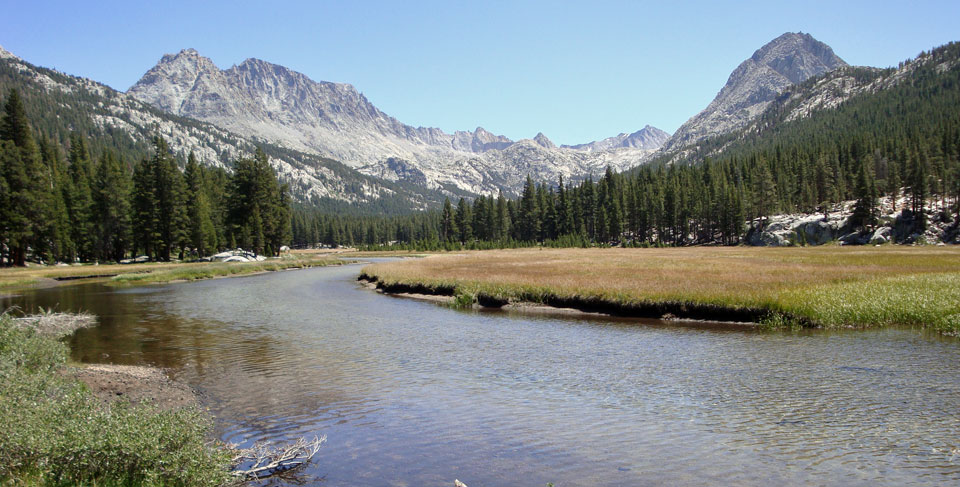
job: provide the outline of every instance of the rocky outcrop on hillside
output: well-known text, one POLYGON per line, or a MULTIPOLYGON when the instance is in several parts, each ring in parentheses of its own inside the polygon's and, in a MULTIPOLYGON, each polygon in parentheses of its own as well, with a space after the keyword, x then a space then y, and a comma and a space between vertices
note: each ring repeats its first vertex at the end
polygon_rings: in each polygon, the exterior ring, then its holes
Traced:
POLYGON ((684 123, 663 147, 663 151, 677 150, 706 138, 742 128, 755 119, 782 93, 789 87, 813 77, 847 65, 829 46, 804 33, 786 33, 762 47, 733 71, 725 85, 708 107, 684 123))
MULTIPOLYGON (((890 198, 882 198, 879 203, 880 216, 878 225, 866 230, 854 228, 850 221, 855 201, 849 201, 833 206, 825 213, 775 215, 765 219, 762 228, 759 221, 750 222, 750 229, 745 239, 748 245, 765 246, 822 245, 832 243, 844 245, 876 245, 890 243, 910 244, 915 243, 960 243, 960 234, 957 222, 935 202, 931 201, 926 210, 928 225, 924 232, 915 232, 914 215, 906 208, 908 204, 905 198, 900 198, 894 207, 890 198)), ((952 208, 952 201, 947 201, 946 208, 952 208)))
POLYGON ((515 141, 479 127, 472 132, 460 131, 449 134, 437 128, 411 127, 382 112, 352 85, 312 80, 301 73, 257 59, 250 59, 224 70, 191 48, 176 54, 167 54, 128 91, 131 96, 171 113, 206 121, 233 132, 338 160, 367 174, 392 180, 413 182, 435 188, 449 186, 476 193, 517 192, 530 167, 544 180, 555 180, 560 175, 575 179, 601 173, 609 163, 618 171, 637 165, 665 141, 664 132, 649 126, 636 133, 578 147, 557 147, 541 132, 531 141, 543 150, 529 150, 525 141, 515 141))

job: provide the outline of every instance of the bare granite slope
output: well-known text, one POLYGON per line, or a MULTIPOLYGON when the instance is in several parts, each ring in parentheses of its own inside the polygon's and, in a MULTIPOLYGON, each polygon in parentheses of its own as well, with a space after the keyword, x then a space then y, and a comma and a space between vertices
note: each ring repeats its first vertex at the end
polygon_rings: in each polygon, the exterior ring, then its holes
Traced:
POLYGON ((514 141, 478 127, 473 131, 459 131, 449 134, 438 128, 411 127, 382 112, 352 85, 312 80, 302 73, 257 59, 250 59, 224 70, 192 49, 166 55, 128 91, 131 96, 171 113, 205 121, 239 134, 263 139, 291 148, 338 160, 365 173, 390 180, 409 181, 435 188, 450 185, 473 193, 515 192, 528 174, 543 180, 554 180, 561 175, 571 180, 601 173, 608 164, 620 171, 637 165, 666 140, 665 133, 649 126, 636 133, 573 147, 558 147, 541 133, 531 140, 514 141))
POLYGON ((744 127, 761 114, 776 97, 789 87, 813 77, 847 65, 829 46, 804 33, 785 33, 757 50, 751 57, 740 64, 731 74, 727 82, 712 102, 702 111, 684 123, 663 147, 663 151, 677 150, 711 136, 722 134, 744 127))

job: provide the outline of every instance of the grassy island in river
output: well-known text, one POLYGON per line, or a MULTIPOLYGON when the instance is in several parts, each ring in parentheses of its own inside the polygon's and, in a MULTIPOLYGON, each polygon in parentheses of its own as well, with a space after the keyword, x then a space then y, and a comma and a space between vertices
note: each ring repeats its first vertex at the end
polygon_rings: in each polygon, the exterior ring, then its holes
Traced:
POLYGON ((706 247, 655 249, 531 249, 485 251, 438 255, 423 259, 374 264, 365 268, 361 278, 371 280, 387 291, 458 295, 458 302, 476 300, 482 304, 498 306, 508 302, 526 302, 637 316, 661 316, 668 313, 680 317, 762 322, 775 326, 798 325, 829 327, 901 325, 934 328, 953 333, 960 331, 960 248, 939 246, 921 247, 833 247, 789 248, 706 247))
POLYGON ((256 262, 157 262, 123 265, 117 264, 57 266, 36 266, 0 269, 0 293, 12 293, 26 289, 94 279, 100 279, 117 285, 130 284, 151 284, 245 275, 274 271, 342 264, 346 262, 332 255, 322 254, 293 254, 286 257, 256 262))

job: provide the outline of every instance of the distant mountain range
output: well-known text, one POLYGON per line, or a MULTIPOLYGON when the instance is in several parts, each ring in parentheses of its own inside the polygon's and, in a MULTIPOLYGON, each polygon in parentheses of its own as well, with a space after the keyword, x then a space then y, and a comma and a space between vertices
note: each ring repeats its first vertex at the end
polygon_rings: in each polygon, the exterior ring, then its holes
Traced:
POLYGON ((449 134, 438 128, 411 127, 382 112, 350 84, 312 80, 302 73, 257 59, 249 59, 224 71, 191 48, 178 53, 166 55, 128 91, 131 96, 167 112, 212 123, 232 132, 338 160, 366 174, 390 180, 410 181, 433 188, 456 187, 473 193, 516 192, 528 174, 540 181, 555 181, 560 174, 570 180, 601 173, 608 164, 619 171, 637 165, 665 142, 669 134, 649 126, 633 134, 575 146, 558 147, 540 132, 534 138, 515 141, 478 127, 473 132, 459 131, 449 134))
POLYGON ((620 172, 654 159, 669 162, 723 150, 712 141, 732 137, 760 123, 783 123, 789 119, 766 115, 771 110, 783 110, 786 96, 794 119, 814 110, 828 109, 861 92, 882 89, 896 80, 872 81, 872 85, 842 81, 852 76, 862 79, 865 72, 881 72, 874 68, 851 68, 827 46, 805 33, 786 33, 762 47, 735 69, 712 103, 681 126, 673 136, 648 125, 637 131, 583 144, 557 146, 541 132, 531 139, 515 141, 481 128, 449 134, 438 128, 411 127, 382 112, 352 85, 314 80, 288 68, 252 58, 223 71, 192 48, 165 56, 124 94, 101 84, 34 66, 1 49, 6 76, 0 80, 5 87, 24 87, 39 96, 44 92, 60 115, 48 122, 68 131, 85 126, 90 133, 109 134, 114 145, 132 144, 146 147, 151 133, 160 130, 180 155, 193 150, 205 164, 229 166, 231 159, 250 152, 255 145, 265 145, 281 177, 292 183, 300 201, 332 200, 357 206, 403 208, 421 208, 434 205, 446 195, 454 197, 496 193, 516 194, 528 174, 538 181, 556 181, 561 174, 568 182, 599 175, 608 165, 620 172), (824 84, 819 91, 808 86, 811 78, 824 84), (116 133, 124 133, 131 141, 125 142, 116 133))

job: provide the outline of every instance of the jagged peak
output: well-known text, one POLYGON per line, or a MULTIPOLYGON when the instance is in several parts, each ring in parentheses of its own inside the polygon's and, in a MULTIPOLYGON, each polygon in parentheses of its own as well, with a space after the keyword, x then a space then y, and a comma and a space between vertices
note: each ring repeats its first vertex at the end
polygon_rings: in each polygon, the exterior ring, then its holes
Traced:
POLYGON ((840 57, 836 55, 830 46, 816 39, 811 34, 799 32, 795 33, 788 32, 767 43, 751 55, 751 60, 756 63, 765 65, 780 74, 788 78, 793 83, 802 82, 808 75, 804 70, 796 70, 796 59, 799 55, 801 65, 809 62, 822 64, 829 70, 848 65, 840 57))
POLYGON ((542 132, 538 132, 533 140, 539 145, 545 148, 549 148, 551 149, 556 147, 554 143, 546 136, 542 132))
POLYGON ((151 70, 153 70, 167 66, 178 65, 190 65, 195 66, 199 69, 207 71, 219 70, 210 58, 201 55, 196 49, 190 48, 186 48, 175 54, 165 54, 161 59, 151 70))

